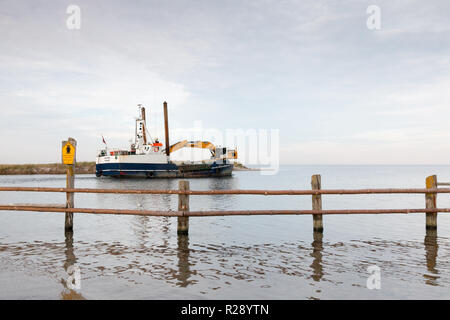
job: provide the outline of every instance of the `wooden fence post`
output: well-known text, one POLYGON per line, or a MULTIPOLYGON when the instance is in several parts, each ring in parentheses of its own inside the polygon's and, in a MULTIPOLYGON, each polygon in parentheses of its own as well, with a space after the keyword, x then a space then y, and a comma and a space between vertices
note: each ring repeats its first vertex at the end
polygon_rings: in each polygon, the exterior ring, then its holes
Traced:
MULTIPOLYGON (((316 232, 323 232, 323 225, 322 214, 313 214, 313 230, 316 232)), ((312 195, 312 210, 322 210, 322 198, 320 194, 318 195, 312 195)), ((321 176, 319 175, 313 175, 311 178, 311 182, 312 190, 320 190, 321 188, 321 176)))
MULTIPOLYGON (((433 212, 435 213, 426 213, 426 229, 437 229, 437 212, 433 212)), ((434 209, 438 206, 436 206, 437 194, 435 193, 426 193, 425 195, 426 207, 428 209, 434 209)), ((436 175, 433 175, 426 178, 426 188, 428 189, 433 188, 437 188, 437 179, 436 175)))
MULTIPOLYGON (((74 188, 74 184, 75 178, 74 173, 75 169, 76 157, 76 140, 72 138, 68 138, 68 140, 62 142, 62 161, 66 166, 66 188, 74 188)), ((73 230, 73 212, 65 212, 65 230, 69 231, 73 230)), ((66 208, 74 208, 74 192, 66 192, 66 208)))
MULTIPOLYGON (((179 234, 188 234, 189 226, 189 217, 178 217, 177 232, 179 234)), ((179 194, 178 199, 178 210, 181 211, 189 211, 189 195, 185 194, 179 194)), ((179 180, 179 190, 188 190, 190 189, 189 185, 189 181, 185 180, 181 180, 180 182, 179 180)))

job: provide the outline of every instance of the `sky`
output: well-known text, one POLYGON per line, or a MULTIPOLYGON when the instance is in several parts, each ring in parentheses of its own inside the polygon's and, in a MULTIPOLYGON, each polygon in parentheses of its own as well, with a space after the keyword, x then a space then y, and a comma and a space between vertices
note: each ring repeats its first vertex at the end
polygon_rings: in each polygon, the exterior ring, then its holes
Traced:
MULTIPOLYGON (((94 161, 98 150, 103 147, 102 134, 110 147, 127 147, 134 131, 134 119, 138 114, 137 103, 146 106, 151 136, 163 138, 162 102, 168 101, 172 143, 197 124, 223 132, 230 130, 278 132, 271 144, 280 164, 449 164, 450 157, 450 1, 378 0, 215 1, 171 0, 159 1, 38 1, 0 1, 0 164, 61 162, 61 141, 73 136, 78 142, 77 161, 94 161), (371 4, 380 8, 380 29, 368 29, 367 22, 371 15, 366 11, 371 4), (80 29, 69 29, 66 21, 73 15, 66 11, 71 4, 80 7, 80 29)), ((241 156, 249 153, 249 143, 236 145, 241 156)), ((204 133, 203 140, 214 140, 214 136, 204 133)), ((215 143, 232 143, 218 139, 215 143)))

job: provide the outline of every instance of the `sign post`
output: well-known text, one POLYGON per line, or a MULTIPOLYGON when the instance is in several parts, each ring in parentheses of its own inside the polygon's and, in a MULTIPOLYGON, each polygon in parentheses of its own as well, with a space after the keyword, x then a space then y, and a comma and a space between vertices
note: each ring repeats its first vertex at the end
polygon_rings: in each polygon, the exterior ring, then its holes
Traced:
MULTIPOLYGON (((74 188, 74 175, 76 160, 76 147, 77 143, 75 139, 69 137, 67 141, 62 141, 62 163, 66 165, 66 188, 70 189, 74 188)), ((73 212, 65 212, 65 230, 68 231, 73 230, 73 212)), ((66 208, 74 208, 74 192, 66 192, 66 208)))

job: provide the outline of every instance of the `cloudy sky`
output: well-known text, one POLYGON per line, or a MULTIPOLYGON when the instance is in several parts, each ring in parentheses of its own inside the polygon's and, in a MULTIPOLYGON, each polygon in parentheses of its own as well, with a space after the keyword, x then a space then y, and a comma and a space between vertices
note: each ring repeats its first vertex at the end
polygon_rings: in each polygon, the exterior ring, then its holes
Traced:
POLYGON ((279 155, 281 164, 445 164, 450 162, 450 1, 351 0, 237 1, 113 1, 37 1, 0 1, 0 147, 0 163, 60 162, 60 141, 70 136, 78 140, 78 161, 94 161, 98 149, 102 147, 101 134, 105 136, 109 146, 126 147, 133 133, 137 104, 143 103, 150 113, 150 127, 154 136, 163 137, 162 101, 169 101, 170 128, 191 128, 197 120, 206 128, 256 130, 279 129, 279 155), (366 12, 368 5, 377 5, 381 10, 381 30, 368 30, 366 23, 370 15, 366 12), (81 29, 67 29, 67 6, 78 5, 81 11, 81 29))

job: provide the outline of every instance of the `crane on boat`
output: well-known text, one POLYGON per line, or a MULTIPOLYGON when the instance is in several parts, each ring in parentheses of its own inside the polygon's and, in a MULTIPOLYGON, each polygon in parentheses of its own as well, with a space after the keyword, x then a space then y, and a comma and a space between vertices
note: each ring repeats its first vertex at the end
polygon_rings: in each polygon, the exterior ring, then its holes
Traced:
POLYGON ((209 141, 193 141, 183 140, 174 144, 169 147, 169 153, 172 153, 183 148, 195 148, 208 149, 211 153, 211 159, 237 159, 237 149, 228 149, 225 147, 217 147, 209 141))

